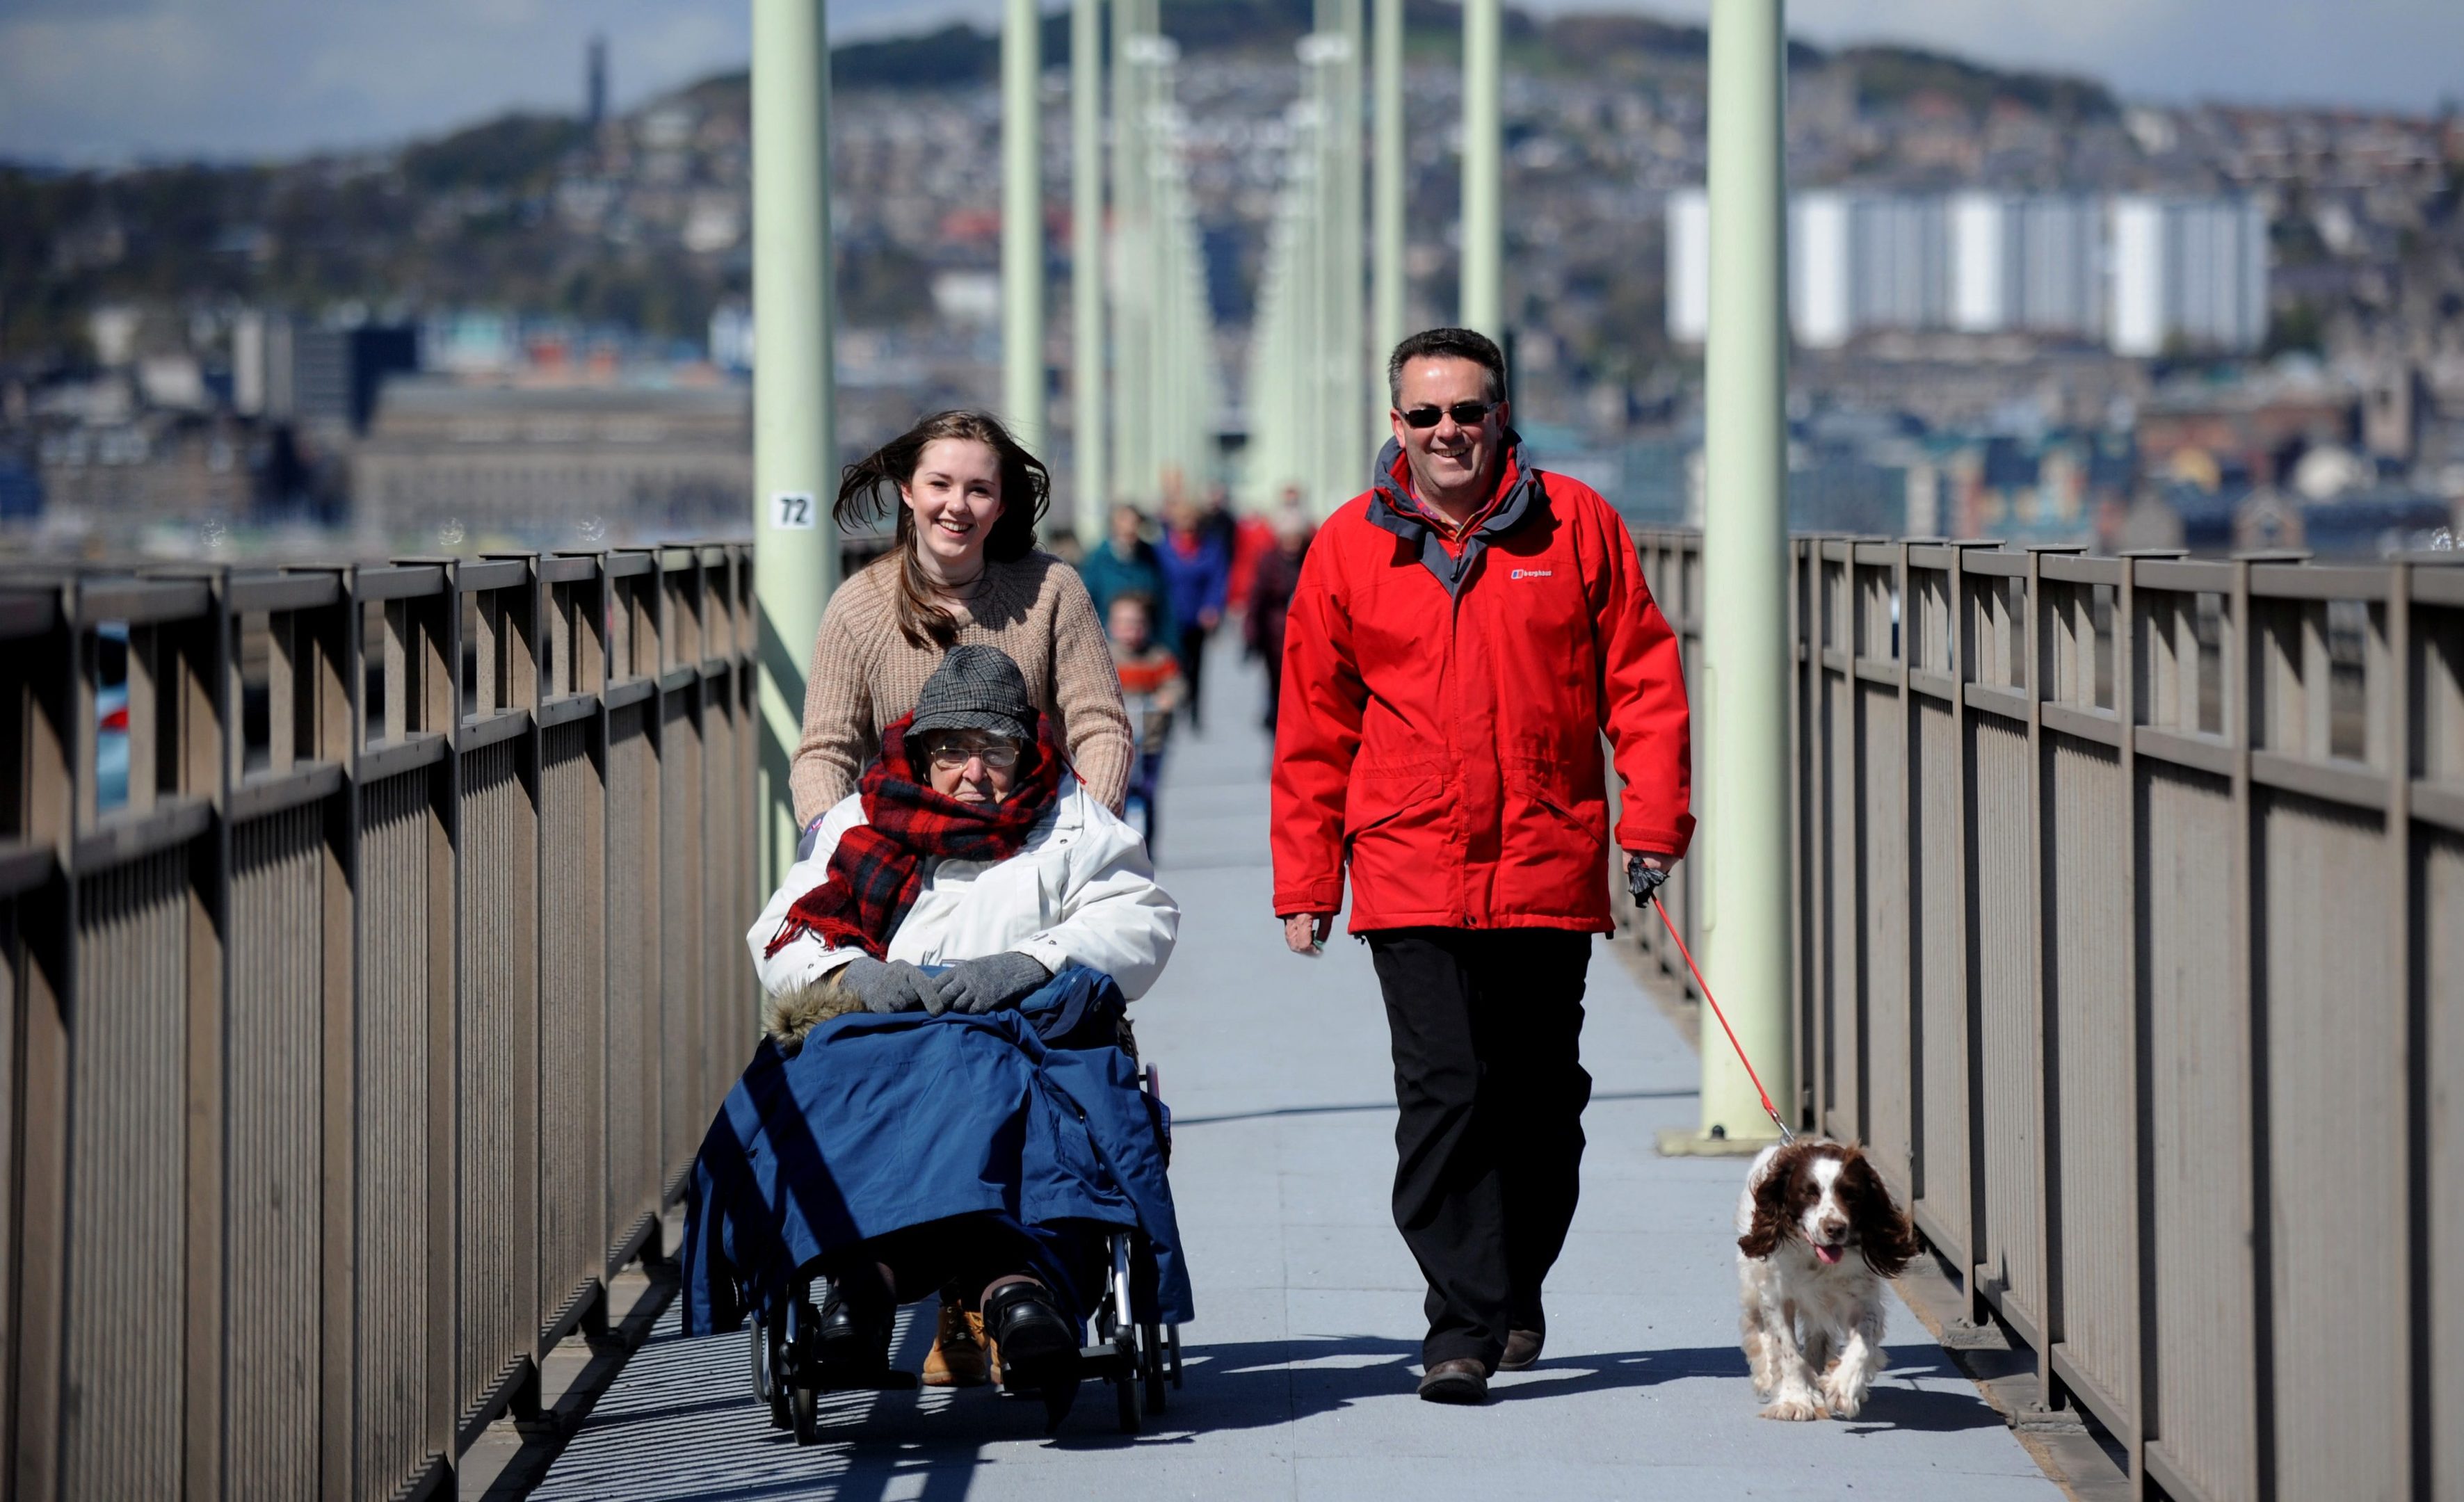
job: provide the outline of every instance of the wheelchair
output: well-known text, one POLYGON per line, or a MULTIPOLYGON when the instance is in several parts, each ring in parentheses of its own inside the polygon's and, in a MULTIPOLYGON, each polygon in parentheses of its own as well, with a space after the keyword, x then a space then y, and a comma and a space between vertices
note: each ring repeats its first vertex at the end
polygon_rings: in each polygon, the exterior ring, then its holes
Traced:
MULTIPOLYGON (((1005 1369, 1001 1388, 1007 1397, 1042 1396, 1053 1426, 1071 1405, 1081 1381, 1093 1378, 1112 1384, 1118 1426, 1124 1435, 1140 1433, 1143 1415, 1166 1412, 1168 1391, 1183 1385, 1179 1327, 1158 1320, 1158 1269, 1153 1246, 1141 1230, 1113 1228, 1104 1239, 1107 1266, 1103 1290, 1090 1315, 1094 1343, 1081 1347, 1074 1370, 1060 1392, 1041 1392, 1014 1387, 1005 1369)), ((796 1278, 790 1294, 766 1316, 749 1320, 751 1382, 774 1427, 792 1431, 800 1447, 819 1442, 819 1401, 824 1394, 852 1391, 914 1391, 921 1386, 917 1374, 887 1367, 855 1369, 823 1359, 819 1339, 820 1311, 827 1301, 827 1280, 816 1272, 796 1278)), ((1148 1063, 1138 1080, 1167 1162, 1171 1152, 1170 1115, 1161 1098, 1158 1069, 1148 1063)))

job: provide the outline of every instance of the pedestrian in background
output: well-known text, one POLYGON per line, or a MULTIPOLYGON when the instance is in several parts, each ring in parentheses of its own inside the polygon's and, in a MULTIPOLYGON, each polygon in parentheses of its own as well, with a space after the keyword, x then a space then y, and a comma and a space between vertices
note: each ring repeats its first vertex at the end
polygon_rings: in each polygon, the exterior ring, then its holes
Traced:
POLYGON ((1222 541, 1228 558, 1235 551, 1239 521, 1232 510, 1228 487, 1220 481, 1207 484, 1199 508, 1199 529, 1222 541))
POLYGON ((1399 1115, 1393 1213, 1427 1281, 1421 1398, 1445 1403, 1485 1402, 1489 1375, 1536 1361, 1547 1329, 1541 1291, 1575 1212, 1590 1078, 1579 1064, 1581 1005, 1593 934, 1611 931, 1603 735, 1625 786, 1616 838, 1634 871, 1663 877, 1691 836, 1688 715, 1677 640, 1650 597, 1622 519, 1587 485, 1531 468, 1508 421, 1503 356, 1475 331, 1439 328, 1406 339, 1389 360, 1391 429, 1368 491, 1338 509, 1309 545, 1289 616, 1272 785, 1273 903, 1292 950, 1316 953, 1352 880, 1352 930, 1369 943, 1388 1012, 1399 1115))
POLYGON ((1145 537, 1146 517, 1136 506, 1125 502, 1115 505, 1110 514, 1107 539, 1089 551, 1077 566, 1101 620, 1109 620, 1111 601, 1126 591, 1145 595, 1155 607, 1154 630, 1156 640, 1172 641, 1173 625, 1166 607, 1167 584, 1156 547, 1145 537))
POLYGON ((1142 593, 1125 592, 1113 597, 1107 620, 1111 648, 1135 746, 1124 818, 1143 834, 1152 859, 1159 828, 1159 791, 1161 768, 1174 718, 1183 700, 1185 686, 1176 656, 1153 636, 1154 601, 1142 593))
POLYGON ((1259 561, 1275 546, 1275 526, 1267 518, 1253 514, 1244 514, 1234 519, 1229 547, 1230 568, 1227 607, 1245 616, 1250 605, 1250 591, 1255 582, 1259 561))
POLYGON ((1250 653, 1263 659, 1266 674, 1266 691, 1263 723, 1269 730, 1276 728, 1283 677, 1283 664, 1288 611, 1300 582, 1302 567, 1313 528, 1305 512, 1295 505, 1283 510, 1272 525, 1271 545, 1254 561, 1243 630, 1250 653))
POLYGON ((1164 638, 1174 642, 1187 688, 1187 718, 1194 732, 1202 730, 1203 660, 1206 645, 1221 621, 1226 603, 1230 570, 1229 547, 1221 533, 1207 527, 1199 507, 1186 501, 1177 501, 1168 508, 1165 535, 1157 553, 1167 589, 1167 601, 1176 634, 1164 638))

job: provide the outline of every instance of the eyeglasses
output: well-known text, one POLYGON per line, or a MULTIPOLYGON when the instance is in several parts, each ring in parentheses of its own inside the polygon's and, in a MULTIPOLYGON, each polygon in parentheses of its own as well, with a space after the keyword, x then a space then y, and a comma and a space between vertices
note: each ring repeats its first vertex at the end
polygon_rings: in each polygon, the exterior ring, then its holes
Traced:
POLYGON ((1479 425, 1501 404, 1482 401, 1464 401, 1443 408, 1423 406, 1400 411, 1398 415, 1406 425, 1416 430, 1426 430, 1436 427, 1442 417, 1450 416, 1459 427, 1473 427, 1479 425))
POLYGON ((926 756, 934 765, 944 769, 961 767, 972 760, 980 759, 986 767, 995 770, 1005 770, 1015 767, 1021 756, 1021 747, 1009 741, 985 742, 936 740, 926 746, 926 756))

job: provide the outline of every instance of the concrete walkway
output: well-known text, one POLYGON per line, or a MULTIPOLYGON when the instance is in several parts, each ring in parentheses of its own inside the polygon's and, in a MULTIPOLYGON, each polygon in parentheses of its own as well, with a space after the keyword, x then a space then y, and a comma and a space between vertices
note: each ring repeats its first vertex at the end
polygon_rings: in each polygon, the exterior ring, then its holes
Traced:
MULTIPOLYGON (((1580 1215, 1548 1290, 1549 1349, 1535 1371, 1501 1376, 1485 1409, 1441 1408, 1415 1400, 1421 1284, 1387 1213, 1394 1115, 1383 1015, 1365 948, 1339 936, 1315 961, 1285 953, 1267 901, 1265 738, 1254 729, 1257 678, 1219 652, 1205 734, 1176 745, 1161 832, 1162 874, 1186 913, 1179 947, 1160 986, 1134 1008, 1143 1053, 1157 1064, 1177 1121, 1173 1177, 1200 1316, 1184 1330, 1188 1384, 1134 1442, 1114 1432, 1110 1389, 1089 1385, 1058 1438, 1042 1436, 1040 1405, 976 1392, 845 1397, 825 1409, 825 1444, 803 1450, 767 1425, 746 1385, 744 1336, 679 1340, 671 1309, 548 1474, 539 1498, 1006 1499, 1585 1497, 2059 1499, 2060 1493, 1903 1306, 1892 1309, 1889 1369, 1859 1421, 1793 1425, 1760 1422, 1737 1345, 1731 1222, 1741 1161, 1659 1159, 1651 1145, 1659 1127, 1694 1121, 1695 1057, 1604 944, 1592 965, 1584 1060, 1596 1079, 1580 1215)), ((899 1364, 919 1365, 930 1332, 910 1319, 899 1336, 899 1364)))

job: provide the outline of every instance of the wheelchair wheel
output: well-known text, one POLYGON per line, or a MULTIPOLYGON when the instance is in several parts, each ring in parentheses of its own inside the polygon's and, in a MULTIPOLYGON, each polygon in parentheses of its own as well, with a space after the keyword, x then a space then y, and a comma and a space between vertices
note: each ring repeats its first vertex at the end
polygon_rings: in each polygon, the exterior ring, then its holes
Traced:
POLYGON ((1150 1323, 1141 1325, 1138 1332, 1138 1373, 1144 1381, 1146 1413, 1162 1415, 1167 1409, 1165 1368, 1165 1358, 1158 1326, 1150 1323))
POLYGON ((773 1385, 781 1391, 787 1412, 787 1424, 800 1447, 817 1443, 819 1381, 817 1371, 819 1317, 810 1285, 800 1279, 789 1291, 790 1304, 780 1314, 779 1340, 774 1349, 773 1385))
POLYGON ((1183 1374, 1180 1337, 1177 1324, 1167 1326, 1166 1333, 1171 1386, 1177 1390, 1183 1386, 1183 1374))
POLYGON ((800 1383, 788 1391, 792 1426, 796 1442, 801 1447, 818 1443, 818 1393, 816 1389, 800 1383))
POLYGON ((1136 1371, 1133 1368, 1121 1371, 1112 1380, 1116 1400, 1116 1413, 1121 1433, 1134 1436, 1140 1432, 1141 1425, 1140 1407, 1137 1398, 1138 1380, 1136 1371))
POLYGON ((787 1368, 786 1352, 783 1336, 783 1314, 775 1314, 762 1323, 758 1332, 765 1360, 762 1396, 768 1407, 771 1425, 779 1429, 792 1428, 792 1419, 785 1372, 787 1368))
POLYGON ((770 1355, 767 1320, 758 1317, 748 1321, 750 1376, 755 1395, 759 1401, 767 1403, 771 1399, 773 1391, 769 1361, 770 1355))

